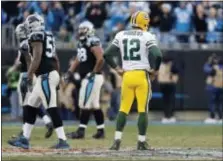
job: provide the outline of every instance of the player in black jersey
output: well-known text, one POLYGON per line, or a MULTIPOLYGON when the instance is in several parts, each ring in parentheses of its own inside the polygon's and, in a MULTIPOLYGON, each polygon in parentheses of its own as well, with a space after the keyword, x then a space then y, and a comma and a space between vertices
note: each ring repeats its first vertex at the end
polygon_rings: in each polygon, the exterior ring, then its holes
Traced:
POLYGON ((104 79, 102 74, 101 69, 103 65, 103 50, 101 47, 100 40, 94 35, 94 31, 93 24, 87 21, 80 24, 78 33, 79 35, 79 40, 77 50, 77 55, 74 61, 66 74, 65 79, 72 77, 73 73, 78 67, 80 75, 82 80, 81 85, 79 96, 79 105, 81 109, 80 121, 79 128, 74 132, 68 133, 67 135, 69 138, 76 139, 84 138, 85 134, 85 130, 89 121, 91 112, 94 114, 97 125, 97 132, 92 137, 96 139, 104 138, 104 116, 102 111, 100 108, 100 93, 101 89, 104 79))
POLYGON ((15 146, 24 148, 25 149, 29 149, 29 139, 31 135, 31 132, 35 122, 38 109, 39 102, 43 101, 42 102, 50 116, 59 141, 55 146, 52 146, 52 148, 59 149, 63 149, 70 148, 66 141, 65 133, 63 127, 62 119, 60 118, 59 109, 57 103, 57 87, 59 86, 60 78, 58 71, 59 71, 59 63, 56 55, 54 38, 52 34, 45 31, 45 26, 43 18, 39 14, 34 14, 26 17, 25 25, 28 31, 28 37, 30 52, 33 58, 28 70, 26 82, 28 90, 32 91, 30 96, 28 99, 27 118, 24 125, 23 130, 23 137, 20 138, 15 146), (38 77, 33 88, 32 87, 33 76, 34 74, 38 77))
MULTIPOLYGON (((28 98, 30 95, 30 91, 29 93, 26 89, 26 84, 25 86, 27 75, 27 69, 30 64, 31 60, 31 56, 29 54, 29 48, 28 44, 27 35, 26 29, 23 23, 17 26, 15 31, 17 39, 18 39, 19 43, 18 55, 16 59, 20 66, 20 76, 17 90, 19 95, 19 102, 21 107, 23 107, 23 123, 25 123, 25 115, 28 103, 28 98)), ((50 119, 46 114, 46 112, 43 108, 39 108, 38 115, 41 119, 42 118, 48 130, 45 135, 46 138, 48 138, 52 135, 53 131, 53 126, 50 119)), ((15 139, 17 139, 17 137, 12 137, 12 139, 8 141, 9 144, 13 144, 15 139)), ((19 138, 22 134, 22 133, 21 131, 18 136, 19 138)))

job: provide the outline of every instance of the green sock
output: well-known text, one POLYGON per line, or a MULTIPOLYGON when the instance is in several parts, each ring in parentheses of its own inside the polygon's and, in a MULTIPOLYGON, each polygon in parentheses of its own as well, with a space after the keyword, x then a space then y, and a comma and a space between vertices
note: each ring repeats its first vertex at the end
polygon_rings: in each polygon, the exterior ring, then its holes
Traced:
POLYGON ((117 117, 116 127, 116 131, 118 131, 122 132, 126 123, 126 116, 128 115, 123 112, 119 112, 118 116, 117 117))
POLYGON ((146 112, 141 112, 143 113, 139 113, 138 122, 138 127, 139 135, 146 135, 146 133, 148 125, 148 116, 146 112))

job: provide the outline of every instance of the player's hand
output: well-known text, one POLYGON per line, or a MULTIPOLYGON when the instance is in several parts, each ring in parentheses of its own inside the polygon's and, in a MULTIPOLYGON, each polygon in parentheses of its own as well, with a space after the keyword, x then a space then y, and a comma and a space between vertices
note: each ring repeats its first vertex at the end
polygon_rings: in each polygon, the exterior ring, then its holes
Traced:
POLYGON ((22 77, 20 88, 21 86, 21 92, 24 96, 26 94, 28 90, 27 83, 27 77, 23 78, 22 77))
POLYGON ((89 73, 88 73, 86 77, 86 79, 90 80, 94 80, 93 79, 95 75, 95 73, 93 72, 89 73))
POLYGON ((155 80, 158 74, 158 71, 155 71, 154 69, 151 69, 147 70, 147 71, 149 75, 150 80, 153 81, 155 80))
POLYGON ((27 83, 26 81, 27 85, 27 90, 30 92, 32 92, 33 86, 33 80, 29 78, 27 78, 27 83))
POLYGON ((120 76, 123 76, 124 72, 124 70, 119 67, 116 67, 115 70, 120 76))

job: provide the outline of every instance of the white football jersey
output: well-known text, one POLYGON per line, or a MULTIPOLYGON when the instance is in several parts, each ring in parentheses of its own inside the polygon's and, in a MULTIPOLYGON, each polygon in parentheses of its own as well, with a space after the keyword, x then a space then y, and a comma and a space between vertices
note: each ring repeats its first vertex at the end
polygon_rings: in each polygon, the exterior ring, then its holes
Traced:
POLYGON ((126 71, 139 69, 140 70, 146 69, 150 69, 150 64, 148 58, 149 51, 147 50, 152 46, 157 45, 157 41, 156 40, 155 35, 145 31, 133 29, 134 30, 127 30, 117 33, 112 43, 113 44, 117 46, 120 50, 122 59, 122 68, 126 71))

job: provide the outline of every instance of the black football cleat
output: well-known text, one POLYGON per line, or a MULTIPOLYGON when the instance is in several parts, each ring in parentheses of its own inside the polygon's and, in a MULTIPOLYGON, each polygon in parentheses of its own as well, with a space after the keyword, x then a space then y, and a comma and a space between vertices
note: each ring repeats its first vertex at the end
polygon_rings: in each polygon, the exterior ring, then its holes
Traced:
POLYGON ((112 146, 111 145, 110 150, 117 150, 117 152, 120 148, 121 140, 117 139, 118 140, 114 140, 114 142, 112 146))
POLYGON ((138 141, 137 146, 137 150, 155 150, 151 148, 145 140, 144 142, 138 141))
POLYGON ((105 134, 104 130, 97 130, 97 131, 92 137, 95 139, 104 139, 105 138, 105 134))
POLYGON ((66 134, 67 137, 71 139, 83 139, 85 136, 85 131, 78 129, 77 131, 69 133, 66 134))
POLYGON ((51 147, 49 148, 54 149, 70 149, 70 146, 69 145, 65 140, 59 139, 58 143, 54 145, 51 147))
POLYGON ((52 123, 47 123, 49 124, 46 124, 47 131, 45 135, 45 138, 50 138, 51 137, 53 133, 54 127, 52 123))

